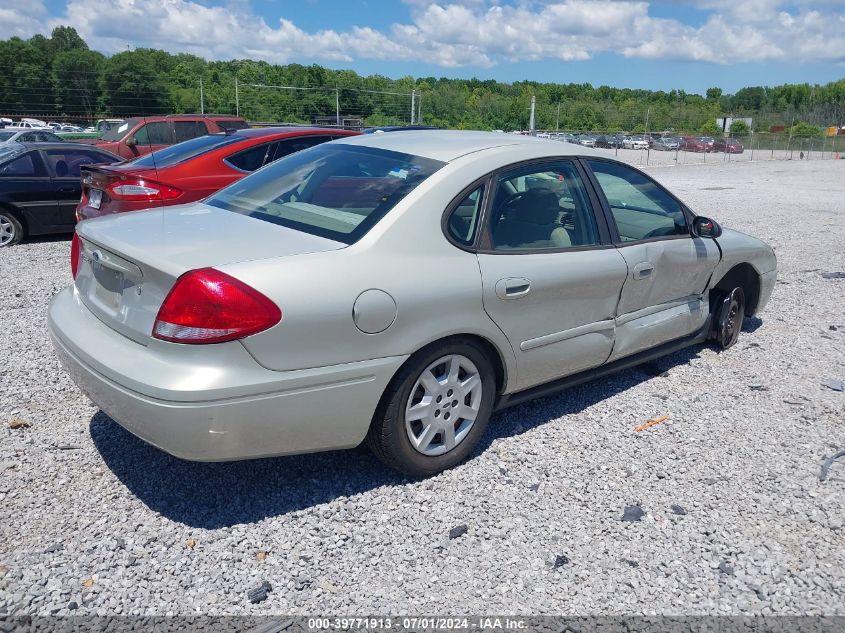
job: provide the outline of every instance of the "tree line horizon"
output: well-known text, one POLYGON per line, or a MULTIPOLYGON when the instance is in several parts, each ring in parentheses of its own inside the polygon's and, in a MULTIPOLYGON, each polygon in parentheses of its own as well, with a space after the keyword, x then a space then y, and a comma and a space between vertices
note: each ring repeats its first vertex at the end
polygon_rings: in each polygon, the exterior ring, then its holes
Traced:
POLYGON ((528 129, 531 97, 536 97, 536 127, 541 130, 621 132, 668 131, 719 134, 715 119, 724 116, 753 118, 751 130, 739 125, 732 132, 740 135, 783 126, 805 136, 821 133, 820 128, 845 125, 845 78, 823 84, 791 84, 744 87, 729 95, 715 85, 702 95, 679 90, 667 91, 530 81, 503 82, 488 80, 405 76, 396 80, 379 74, 363 76, 351 70, 334 70, 315 64, 275 64, 251 60, 208 61, 196 55, 140 47, 108 56, 91 49, 72 26, 54 27, 49 37, 39 34, 26 40, 16 37, 0 41, 0 114, 88 120, 109 116, 120 117, 201 112, 239 113, 249 120, 312 124, 315 116, 354 116, 371 126, 410 122, 410 94, 414 90, 423 123, 445 128, 519 130, 528 129), (283 90, 247 88, 254 85, 295 86, 304 90, 283 90))

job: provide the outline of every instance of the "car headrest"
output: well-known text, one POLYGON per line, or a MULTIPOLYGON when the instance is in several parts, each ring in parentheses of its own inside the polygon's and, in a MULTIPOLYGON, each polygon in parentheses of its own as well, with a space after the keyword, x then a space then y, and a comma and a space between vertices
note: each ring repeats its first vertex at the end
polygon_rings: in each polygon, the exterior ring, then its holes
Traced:
POLYGON ((57 177, 64 177, 68 175, 69 170, 67 162, 63 160, 58 160, 55 164, 55 171, 57 177))
POLYGON ((556 222, 560 212, 560 208, 557 195, 547 188, 533 188, 527 190, 514 206, 512 213, 508 214, 511 219, 531 224, 546 225, 556 222))

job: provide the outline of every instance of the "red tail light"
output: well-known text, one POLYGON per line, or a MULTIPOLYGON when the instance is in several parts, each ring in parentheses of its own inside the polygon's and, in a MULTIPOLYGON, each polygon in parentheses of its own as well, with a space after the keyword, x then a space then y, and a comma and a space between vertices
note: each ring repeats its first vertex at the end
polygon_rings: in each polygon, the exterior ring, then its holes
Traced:
POLYGON ((233 277, 212 268, 205 268, 187 272, 178 279, 160 307, 152 332, 154 338, 173 342, 197 344, 222 342, 239 339, 267 329, 279 323, 282 317, 280 309, 264 295, 233 277))
POLYGON ((183 193, 180 189, 152 181, 139 179, 134 180, 123 180, 114 182, 108 185, 107 190, 111 198, 116 200, 137 201, 171 200, 179 197, 183 193))
POLYGON ((81 256, 82 245, 81 241, 76 233, 74 233, 71 242, 71 251, 70 255, 71 263, 71 270, 74 280, 77 276, 81 256))

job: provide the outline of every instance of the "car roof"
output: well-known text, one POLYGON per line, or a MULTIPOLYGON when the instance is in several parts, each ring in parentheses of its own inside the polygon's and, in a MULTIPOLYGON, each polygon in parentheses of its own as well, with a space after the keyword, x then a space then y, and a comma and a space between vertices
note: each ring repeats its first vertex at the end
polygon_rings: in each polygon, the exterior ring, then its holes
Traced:
POLYGON ((312 134, 321 133, 354 135, 356 132, 335 128, 330 128, 311 126, 276 126, 274 127, 250 128, 245 128, 229 132, 228 135, 241 137, 250 138, 287 134, 292 136, 303 133, 312 134))
POLYGON ((84 143, 75 143, 66 141, 58 142, 18 142, 19 144, 28 149, 88 149, 86 150, 94 149, 101 152, 110 153, 97 147, 96 145, 84 143))
POLYGON ((540 139, 529 136, 488 132, 445 130, 406 131, 401 134, 367 134, 346 138, 335 143, 369 147, 419 156, 445 162, 450 162, 468 154, 506 146, 535 145, 538 150, 538 156, 548 155, 548 149, 554 147, 556 155, 601 155, 600 153, 580 146, 562 143, 556 140, 540 139))
POLYGON ((171 114, 167 115, 158 115, 136 116, 128 117, 124 119, 100 119, 103 121, 114 123, 121 121, 132 123, 133 126, 138 122, 143 122, 147 123, 186 120, 193 121, 205 119, 215 121, 245 121, 242 117, 235 115, 203 114, 171 114))

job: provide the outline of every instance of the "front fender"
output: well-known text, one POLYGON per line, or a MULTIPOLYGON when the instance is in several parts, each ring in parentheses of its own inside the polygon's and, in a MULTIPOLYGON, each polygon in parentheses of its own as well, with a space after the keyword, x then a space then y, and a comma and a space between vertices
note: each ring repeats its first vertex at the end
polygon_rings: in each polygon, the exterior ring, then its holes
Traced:
POLYGON ((721 260, 714 271, 713 278, 713 285, 735 266, 742 263, 748 263, 761 275, 777 270, 777 260, 773 249, 765 242, 755 237, 730 229, 723 229, 722 235, 715 239, 722 253, 721 260))
POLYGON ((714 270, 710 284, 711 289, 717 286, 724 279, 727 274, 738 266, 745 265, 750 266, 756 273, 759 291, 756 303, 753 307, 755 313, 762 310, 770 297, 775 284, 777 273, 777 260, 773 249, 765 242, 752 236, 730 229, 724 229, 721 236, 716 240, 722 254, 721 259, 714 270))

